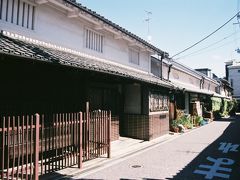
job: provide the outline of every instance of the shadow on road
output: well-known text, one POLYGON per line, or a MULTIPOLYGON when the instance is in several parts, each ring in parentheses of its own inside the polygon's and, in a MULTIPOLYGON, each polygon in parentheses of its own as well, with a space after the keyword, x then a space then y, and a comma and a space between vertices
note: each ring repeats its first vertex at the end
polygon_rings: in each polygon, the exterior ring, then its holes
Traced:
MULTIPOLYGON (((218 175, 224 174, 225 178, 223 177, 218 177, 214 176, 214 170, 210 174, 208 178, 209 179, 217 180, 222 179, 234 179, 232 180, 240 179, 240 152, 236 152, 231 148, 224 148, 220 150, 221 143, 225 143, 224 147, 227 147, 227 143, 231 143, 230 146, 237 144, 240 144, 240 115, 228 118, 224 118, 216 120, 218 122, 230 122, 229 126, 225 129, 221 136, 206 148, 194 159, 186 166, 180 171, 172 178, 165 178, 171 180, 199 180, 206 179, 206 174, 200 174, 193 172, 197 170, 210 171, 207 168, 199 167, 201 165, 209 165, 211 168, 214 162, 210 160, 219 160, 219 158, 226 158, 235 161, 231 165, 227 165, 227 163, 232 163, 223 159, 223 163, 226 163, 220 166, 224 169, 220 170, 222 171, 217 171, 218 175), (224 149, 229 151, 224 154, 224 149), (226 172, 226 168, 229 168, 226 172)), ((56 172, 52 174, 53 176, 46 177, 42 179, 46 180, 48 179, 69 180, 88 180, 84 178, 76 179, 71 177, 67 177, 62 175, 56 172)), ((143 180, 163 180, 161 179, 154 179, 145 177, 143 180)), ((133 179, 120 178, 120 180, 131 180, 133 179)), ((240 150, 240 148, 237 148, 235 151, 240 150)), ((99 179, 93 179, 96 180, 101 180, 99 179)), ((178 161, 178 159, 175 160, 178 161)))
POLYGON ((240 148, 233 145, 240 144, 240 116, 236 116, 228 118, 223 118, 216 121, 221 122, 226 122, 226 121, 230 122, 229 126, 226 128, 221 136, 206 148, 193 160, 178 173, 172 178, 166 178, 173 180, 187 180, 210 179, 216 180, 223 179, 240 179, 240 164, 239 166, 240 158, 240 154, 238 151, 240 148), (218 165, 214 162, 218 162, 222 165, 218 165), (215 164, 215 170, 211 167, 215 164), (219 170, 219 166, 223 167, 219 170), (209 168, 212 169, 211 173, 209 168), (233 144, 227 144, 231 142, 233 144), (218 159, 220 158, 226 158, 224 159, 218 159), (205 166, 208 165, 208 167, 205 166))

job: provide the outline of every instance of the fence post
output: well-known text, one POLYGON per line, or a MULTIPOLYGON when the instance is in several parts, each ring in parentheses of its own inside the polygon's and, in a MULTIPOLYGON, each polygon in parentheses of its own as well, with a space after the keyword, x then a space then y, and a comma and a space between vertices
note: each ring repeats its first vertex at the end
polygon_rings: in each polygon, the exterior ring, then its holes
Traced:
POLYGON ((82 155, 83 156, 82 140, 82 112, 80 112, 79 115, 79 155, 78 168, 82 169, 80 168, 82 168, 83 159, 82 155))
POLYGON ((38 163, 39 159, 39 114, 35 114, 35 134, 36 132, 35 137, 35 154, 34 169, 34 180, 38 180, 38 173, 39 167, 38 163))
POLYGON ((87 159, 90 159, 90 151, 89 153, 90 149, 90 119, 89 106, 89 102, 86 102, 86 114, 85 118, 87 119, 85 119, 86 123, 86 131, 84 135, 85 137, 86 135, 86 143, 85 141, 86 145, 86 155, 87 159))
POLYGON ((107 155, 108 153, 108 158, 111 158, 111 111, 109 111, 108 116, 109 116, 108 119, 108 152, 107 155))

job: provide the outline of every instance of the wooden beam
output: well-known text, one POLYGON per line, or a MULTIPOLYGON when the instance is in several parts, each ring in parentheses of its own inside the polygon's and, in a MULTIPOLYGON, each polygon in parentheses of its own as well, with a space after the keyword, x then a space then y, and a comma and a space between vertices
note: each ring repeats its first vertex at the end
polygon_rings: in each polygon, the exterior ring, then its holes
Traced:
POLYGON ((96 30, 103 30, 104 29, 104 25, 102 24, 98 25, 95 25, 94 28, 96 30))
POLYGON ((128 44, 128 46, 132 47, 133 46, 138 46, 137 42, 135 41, 130 41, 128 44))
POLYGON ((114 39, 119 40, 119 39, 123 39, 123 35, 114 35, 114 39))
POLYGON ((81 12, 77 14, 79 15, 78 16, 83 19, 84 19, 89 22, 97 25, 98 24, 97 20, 96 20, 92 18, 87 16, 85 13, 81 12))
POLYGON ((35 3, 40 5, 48 2, 48 0, 35 0, 35 3))
POLYGON ((77 10, 73 11, 68 11, 67 17, 70 18, 77 18, 79 15, 79 11, 77 10))
POLYGON ((53 4, 58 6, 69 11, 74 11, 74 9, 71 5, 67 3, 65 5, 64 1, 60 0, 62 1, 58 0, 59 1, 55 0, 47 0, 53 4))

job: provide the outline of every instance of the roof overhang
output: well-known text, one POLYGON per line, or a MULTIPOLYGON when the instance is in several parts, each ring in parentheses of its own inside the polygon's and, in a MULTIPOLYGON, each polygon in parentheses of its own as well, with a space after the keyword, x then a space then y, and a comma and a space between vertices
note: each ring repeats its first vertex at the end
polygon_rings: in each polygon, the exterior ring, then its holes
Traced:
POLYGON ((109 60, 96 57, 73 50, 61 47, 40 41, 3 31, 3 34, 0 34, 0 54, 4 54, 21 57, 30 58, 30 59, 52 63, 57 63, 60 65, 64 65, 86 70, 104 73, 126 78, 135 80, 155 85, 172 89, 174 88, 172 84, 167 81, 161 79, 149 73, 144 71, 138 70, 134 68, 113 62, 109 60))
POLYGON ((185 83, 178 81, 171 81, 174 85, 175 87, 183 91, 187 92, 196 93, 210 95, 212 96, 214 92, 203 89, 201 89, 195 86, 185 83))

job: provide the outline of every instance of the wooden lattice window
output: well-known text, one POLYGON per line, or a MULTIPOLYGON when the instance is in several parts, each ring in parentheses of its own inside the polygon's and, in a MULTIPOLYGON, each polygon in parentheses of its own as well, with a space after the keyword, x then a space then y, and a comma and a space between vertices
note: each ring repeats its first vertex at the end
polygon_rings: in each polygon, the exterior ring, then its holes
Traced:
POLYGON ((26 2, 27 1, 19 0, 0 0, 0 20, 20 26, 24 27, 25 28, 34 30, 35 12, 35 6, 26 2))
POLYGON ((151 93, 150 96, 150 112, 164 111, 168 110, 169 98, 168 96, 159 94, 160 93, 151 93))
POLYGON ((85 46, 88 50, 89 49, 102 53, 103 53, 103 35, 100 34, 94 31, 87 29, 86 28, 85 35, 85 46))

